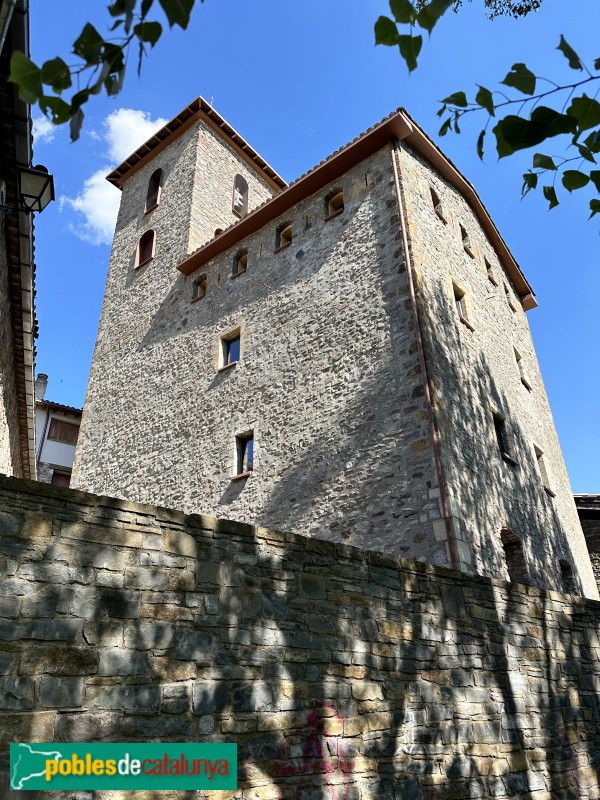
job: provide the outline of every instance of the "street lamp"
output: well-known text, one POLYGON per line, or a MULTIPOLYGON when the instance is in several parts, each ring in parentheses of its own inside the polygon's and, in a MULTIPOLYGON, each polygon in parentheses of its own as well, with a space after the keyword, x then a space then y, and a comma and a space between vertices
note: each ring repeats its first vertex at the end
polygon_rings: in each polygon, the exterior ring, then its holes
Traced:
POLYGON ((18 172, 20 201, 22 210, 28 213, 36 212, 40 213, 49 203, 55 199, 53 177, 48 171, 46 167, 41 165, 37 165, 32 168, 19 167, 18 172))

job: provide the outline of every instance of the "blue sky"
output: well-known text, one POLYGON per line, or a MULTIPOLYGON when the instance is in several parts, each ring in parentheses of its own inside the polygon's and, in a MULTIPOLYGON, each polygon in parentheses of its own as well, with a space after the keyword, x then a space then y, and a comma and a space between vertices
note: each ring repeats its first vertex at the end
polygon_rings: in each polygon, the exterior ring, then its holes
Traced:
MULTIPOLYGON (((89 107, 80 142, 70 144, 67 129, 50 130, 39 122, 34 162, 45 164, 54 175, 57 199, 36 221, 37 307, 40 329, 36 370, 49 373, 48 399, 76 406, 83 405, 109 257, 112 219, 119 195, 102 177, 148 137, 159 119, 170 119, 201 93, 285 179, 292 180, 402 104, 475 186, 534 289, 540 305, 528 317, 574 492, 600 492, 599 336, 600 330, 600 222, 587 220, 580 192, 571 197, 562 194, 562 204, 551 213, 538 192, 520 201, 521 174, 529 164, 525 155, 498 162, 491 147, 482 165, 475 153, 476 123, 464 126, 467 135, 438 137, 437 101, 458 89, 470 90, 476 82, 494 88, 515 62, 523 61, 535 72, 558 81, 577 79, 556 47, 561 32, 584 59, 593 60, 600 21, 598 0, 576 0, 565 15, 565 0, 544 0, 541 10, 522 20, 486 20, 482 0, 467 2, 458 14, 447 14, 424 47, 418 70, 410 76, 398 54, 393 49, 373 46, 373 22, 388 9, 386 0, 305 0, 301 3, 283 3, 272 0, 207 0, 196 8, 188 31, 167 32, 146 61, 138 80, 133 57, 125 88, 117 98, 95 97, 89 107)), ((38 63, 59 54, 68 60, 70 46, 88 19, 104 34, 108 17, 103 1, 31 0, 31 57, 38 63)), ((561 152, 558 144, 542 151, 561 152)))

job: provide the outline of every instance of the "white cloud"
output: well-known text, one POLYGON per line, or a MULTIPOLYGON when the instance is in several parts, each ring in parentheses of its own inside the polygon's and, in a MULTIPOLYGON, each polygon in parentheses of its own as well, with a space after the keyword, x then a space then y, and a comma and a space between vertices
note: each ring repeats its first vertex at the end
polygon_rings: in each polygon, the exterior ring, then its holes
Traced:
POLYGON ((106 160, 106 167, 98 170, 85 181, 82 188, 74 198, 64 196, 60 198, 61 209, 68 206, 84 217, 83 221, 70 225, 69 229, 83 240, 94 245, 111 244, 120 201, 120 191, 106 181, 106 175, 132 153, 158 130, 169 121, 162 118, 152 119, 149 113, 139 110, 121 108, 114 111, 103 121, 101 132, 95 131, 93 138, 106 146, 102 157, 106 160))
POLYGON ((56 128, 52 121, 43 116, 33 119, 33 132, 34 144, 44 142, 51 142, 54 138, 56 128))
POLYGON ((168 120, 160 118, 153 120, 148 112, 137 110, 122 108, 111 113, 104 122, 105 132, 104 137, 108 145, 108 156, 112 163, 116 165, 122 162, 154 134, 158 130, 167 124, 168 120))
POLYGON ((85 220, 75 225, 70 225, 70 230, 83 240, 94 245, 111 244, 120 201, 120 191, 106 180, 106 169, 101 169, 85 180, 82 189, 75 198, 61 197, 60 202, 61 209, 67 205, 84 216, 85 220))

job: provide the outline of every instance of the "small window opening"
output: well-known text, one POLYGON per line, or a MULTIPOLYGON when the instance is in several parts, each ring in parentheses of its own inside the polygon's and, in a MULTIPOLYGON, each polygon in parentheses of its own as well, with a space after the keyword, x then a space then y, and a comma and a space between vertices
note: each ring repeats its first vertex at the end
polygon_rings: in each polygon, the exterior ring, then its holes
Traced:
POLYGON ((154 208, 159 204, 162 189, 163 169, 156 169, 151 176, 148 185, 145 207, 145 211, 146 213, 154 208))
POLYGON ((245 273, 247 269, 248 255, 248 250, 241 250, 234 258, 232 272, 232 277, 245 273))
POLYGON ((233 192, 232 209, 235 214, 241 217, 245 216, 248 212, 248 183, 240 174, 236 174, 234 181, 233 192))
POLYGON ((559 562, 561 574, 561 582, 564 593, 569 594, 579 594, 576 582, 574 576, 571 564, 567 561, 562 559, 559 562))
POLYGON ((253 471, 253 452, 254 448, 253 435, 253 431, 245 434, 236 436, 236 476, 246 475, 253 471))
POLYGON ((460 229, 461 233, 463 248, 468 254, 470 257, 474 258, 474 255, 470 241, 469 235, 463 225, 460 225, 460 229))
POLYGON ((193 282, 192 291, 192 300, 198 300, 203 298, 206 296, 207 288, 207 275, 202 275, 193 282))
POLYGON ((240 330, 237 331, 222 338, 221 343, 222 352, 221 355, 221 369, 240 362, 241 348, 240 330))
POLYGON ((494 286, 498 286, 498 282, 494 274, 492 266, 488 260, 484 257, 485 268, 486 266, 486 271, 488 279, 494 286))
POLYGON ((276 235, 276 250, 281 249, 290 245, 292 241, 293 237, 293 231, 291 223, 285 223, 277 228, 276 235))
POLYGON ((536 458, 537 466, 544 490, 553 497, 556 495, 550 487, 550 482, 545 457, 543 452, 541 449, 534 445, 534 449, 536 458))
POLYGON ((513 348, 516 362, 519 370, 520 379, 524 386, 530 391, 532 390, 532 387, 525 369, 522 356, 515 348, 513 348))
POLYGON ((139 240, 136 255, 135 268, 139 267, 149 262, 154 257, 155 251, 155 233, 153 229, 145 232, 139 240))
POLYGON ((328 194, 325 199, 325 214, 327 219, 343 212, 344 208, 344 199, 343 190, 337 189, 328 194))
POLYGON ((219 228, 216 228, 214 232, 214 237, 216 237, 223 233, 223 229, 219 228))
POLYGON ((510 291, 507 284, 505 282, 504 284, 504 289, 506 297, 507 302, 509 307, 513 313, 516 313, 517 309, 512 299, 510 291))
POLYGON ((509 463, 513 465, 517 464, 516 460, 511 456, 507 436, 506 426, 504 418, 499 415, 494 413, 493 418, 495 434, 499 450, 502 458, 509 463))
POLYGON ((430 191, 432 204, 435 211, 439 218, 445 223, 447 222, 441 201, 437 193, 434 189, 430 187, 430 191))
POLYGON ((503 545, 506 564, 510 582, 528 585, 529 578, 525 559, 522 544, 518 536, 512 531, 504 528, 501 532, 501 540, 503 545))
POLYGON ((456 311, 459 319, 469 330, 474 331, 474 329, 469 319, 467 304, 466 292, 453 281, 453 294, 456 311))

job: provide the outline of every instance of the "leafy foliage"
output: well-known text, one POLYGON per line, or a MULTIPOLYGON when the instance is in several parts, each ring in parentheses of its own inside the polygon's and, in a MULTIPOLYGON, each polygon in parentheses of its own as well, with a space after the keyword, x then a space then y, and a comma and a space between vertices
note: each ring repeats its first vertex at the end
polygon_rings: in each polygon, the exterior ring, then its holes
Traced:
MULTIPOLYGON (((532 158, 532 166, 523 176, 522 196, 537 188, 541 178, 551 182, 543 185, 542 191, 551 209, 560 204, 556 190, 557 180, 570 193, 587 187, 600 195, 600 170, 594 169, 600 155, 600 103, 588 90, 600 87, 600 58, 596 59, 591 70, 562 35, 557 47, 573 71, 582 73, 580 79, 566 85, 559 85, 535 74, 522 62, 515 63, 500 84, 514 92, 516 96, 507 96, 505 89, 493 91, 480 85, 472 101, 465 91, 457 91, 442 100, 438 115, 441 119, 440 136, 453 132, 460 133, 460 122, 466 114, 487 113, 487 122, 477 136, 476 149, 479 158, 484 158, 486 135, 493 117, 495 123, 492 128, 498 157, 503 158, 560 137, 564 155, 546 155, 536 151, 532 158), (516 108, 518 113, 504 113, 504 109, 516 108), (555 102, 555 107, 544 104, 550 99, 555 102)), ((438 0, 429 3, 419 0, 413 4, 408 0, 389 0, 394 19, 380 17, 375 28, 376 44, 398 46, 410 72, 416 68, 422 37, 413 33, 418 25, 430 32, 443 14, 452 6, 456 9, 462 1, 455 3, 438 0), (400 32, 398 25, 410 25, 410 34, 400 32), (406 39, 416 43, 411 52, 407 52, 406 39)), ((543 0, 483 0, 492 17, 501 14, 521 16, 538 8, 543 0)), ((590 218, 600 212, 600 200, 596 196, 589 201, 590 218)))
POLYGON ((84 118, 83 105, 93 96, 105 90, 107 94, 113 96, 119 93, 124 83, 129 48, 136 44, 138 49, 138 74, 141 69, 143 59, 147 52, 147 46, 154 47, 163 33, 163 24, 147 17, 160 6, 170 28, 176 27, 187 28, 196 0, 117 0, 108 6, 108 12, 113 21, 109 32, 122 31, 121 38, 105 39, 92 24, 86 23, 73 45, 73 54, 79 59, 73 67, 58 57, 47 61, 40 67, 21 52, 14 52, 11 59, 9 80, 18 85, 20 98, 31 105, 38 103, 42 112, 56 124, 70 122, 71 137, 74 141, 79 137, 84 118), (69 100, 63 99, 61 95, 75 85, 76 89, 69 100), (49 87, 53 94, 46 94, 45 86, 49 87))

